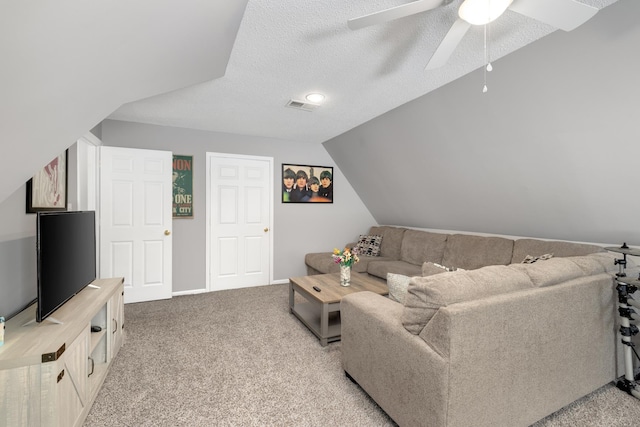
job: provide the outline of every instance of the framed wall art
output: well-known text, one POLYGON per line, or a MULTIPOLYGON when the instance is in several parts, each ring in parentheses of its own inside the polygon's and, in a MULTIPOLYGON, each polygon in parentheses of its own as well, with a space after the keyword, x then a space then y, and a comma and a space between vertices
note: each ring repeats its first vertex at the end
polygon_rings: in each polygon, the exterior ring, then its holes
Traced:
POLYGON ((35 213, 41 211, 65 211, 67 204, 67 171, 68 151, 66 151, 54 159, 27 182, 26 187, 26 213, 35 213))
POLYGON ((333 203, 333 167, 289 164, 282 164, 282 203, 307 203, 311 202, 326 203, 333 203))
POLYGON ((185 155, 173 155, 173 173, 172 177, 173 185, 173 205, 172 210, 173 214, 173 218, 193 218, 193 156, 185 155))

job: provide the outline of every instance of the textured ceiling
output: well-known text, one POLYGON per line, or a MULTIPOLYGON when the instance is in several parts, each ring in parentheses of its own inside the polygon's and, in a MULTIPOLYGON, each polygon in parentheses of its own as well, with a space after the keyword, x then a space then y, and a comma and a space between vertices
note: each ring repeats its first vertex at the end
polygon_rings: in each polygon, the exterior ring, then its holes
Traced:
MULTIPOLYGON (((483 28, 474 27, 466 35, 446 66, 425 72, 425 65, 457 16, 457 9, 463 0, 455 0, 447 6, 387 23, 354 31, 349 30, 346 23, 348 19, 406 3, 401 0, 278 0, 249 0, 224 77, 194 86, 123 105, 111 115, 111 119, 292 140, 296 142, 319 143, 341 134, 369 120, 471 72, 476 72, 479 92, 483 88, 483 28), (305 94, 316 91, 324 93, 327 97, 323 105, 311 112, 284 107, 290 99, 304 100, 305 94)), ((509 10, 489 27, 489 57, 495 60, 556 30, 552 27, 509 10)), ((600 9, 618 0, 578 0, 600 9)), ((488 86, 497 85, 488 73, 488 86)))

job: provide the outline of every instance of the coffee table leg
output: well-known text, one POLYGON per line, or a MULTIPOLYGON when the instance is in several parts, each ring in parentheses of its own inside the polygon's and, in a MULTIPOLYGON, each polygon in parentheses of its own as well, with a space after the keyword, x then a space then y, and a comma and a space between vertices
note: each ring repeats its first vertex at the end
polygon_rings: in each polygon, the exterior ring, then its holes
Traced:
POLYGON ((294 297, 295 299, 294 292, 294 288, 292 283, 290 281, 289 286, 289 305, 290 313, 293 313, 294 303, 294 297))
POLYGON ((322 304, 321 319, 320 335, 321 337, 320 342, 321 346, 326 346, 328 343, 328 339, 327 339, 329 327, 329 304, 322 304))

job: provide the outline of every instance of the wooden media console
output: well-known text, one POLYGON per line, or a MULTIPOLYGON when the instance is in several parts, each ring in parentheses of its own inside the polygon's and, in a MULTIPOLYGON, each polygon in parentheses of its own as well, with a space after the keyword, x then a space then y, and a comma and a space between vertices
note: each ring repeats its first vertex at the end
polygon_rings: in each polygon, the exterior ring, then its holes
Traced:
POLYGON ((36 308, 35 303, 11 319, 6 323, 5 342, 0 348, 0 427, 34 426, 65 427, 82 425, 105 378, 110 365, 123 343, 124 311, 124 301, 123 278, 96 279, 92 284, 98 287, 86 287, 57 310, 53 315, 60 325, 46 320, 40 323, 25 324, 34 319, 36 308))

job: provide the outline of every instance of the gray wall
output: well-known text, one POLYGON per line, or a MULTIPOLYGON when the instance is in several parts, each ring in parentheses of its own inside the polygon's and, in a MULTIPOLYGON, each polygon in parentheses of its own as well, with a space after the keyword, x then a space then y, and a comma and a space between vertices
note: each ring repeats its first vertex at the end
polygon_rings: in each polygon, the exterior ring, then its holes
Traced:
MULTIPOLYGON (((36 214, 26 214, 26 184, 24 184, 0 203, 0 316, 7 317, 33 300, 37 297, 36 231, 36 214)), ((67 198, 72 204, 72 209, 76 209, 73 204, 76 199, 77 183, 75 179, 78 171, 74 164, 77 159, 75 145, 69 148, 68 178, 69 178, 67 198)))
POLYGON ((206 221, 205 190, 205 153, 214 152, 273 157, 274 161, 274 262, 274 281, 283 281, 293 276, 307 275, 304 265, 304 254, 308 252, 324 252, 352 241, 360 234, 366 233, 374 222, 373 218, 324 148, 317 144, 294 143, 271 139, 107 120, 102 123, 102 140, 104 145, 146 149, 167 150, 178 154, 194 156, 194 219, 173 219, 173 292, 203 289, 206 283, 205 270, 206 221), (334 166, 335 199, 333 204, 284 204, 280 202, 281 192, 281 163, 334 166))
POLYGON ((558 31, 494 63, 494 71, 488 74, 489 93, 482 94, 482 69, 324 143, 324 145, 379 223, 420 227, 595 242, 616 242, 640 245, 640 199, 636 193, 640 152, 640 54, 640 1, 623 0, 600 11, 592 20, 570 33, 558 31))
POLYGON ((2 55, 2 71, 0 78, 0 139, 6 152, 19 161, 4 162, 0 198, 1 202, 72 142, 79 138, 122 104, 224 76, 247 0, 233 0, 209 2, 154 2, 153 7, 130 7, 129 3, 95 2, 88 7, 84 0, 61 0, 52 9, 43 1, 27 2, 13 1, 0 3, 0 51, 2 55), (188 27, 175 25, 176 13, 189 23, 188 27))
POLYGON ((0 263, 0 316, 8 317, 37 297, 36 278, 36 242, 35 235, 36 227, 35 214, 25 214, 26 192, 26 186, 23 185, 0 204, 0 263))

